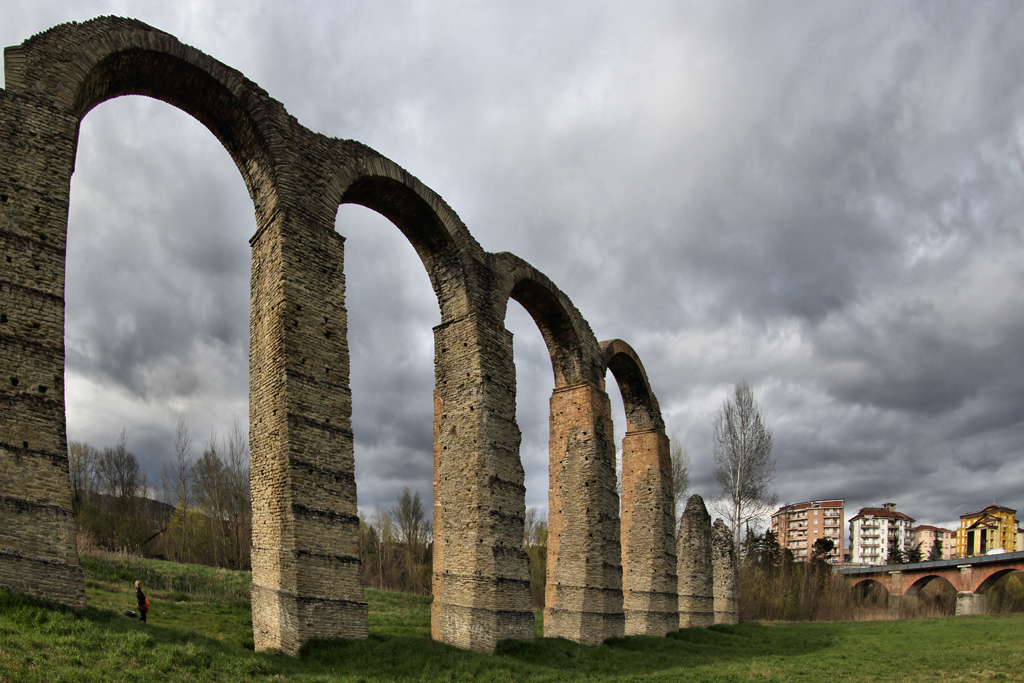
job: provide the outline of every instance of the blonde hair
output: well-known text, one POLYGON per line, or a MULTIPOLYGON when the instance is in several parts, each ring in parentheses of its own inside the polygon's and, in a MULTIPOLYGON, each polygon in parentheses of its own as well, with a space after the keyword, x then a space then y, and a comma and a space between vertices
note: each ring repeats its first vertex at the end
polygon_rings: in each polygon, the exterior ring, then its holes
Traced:
POLYGON ((140 580, 136 580, 134 584, 135 587, 138 588, 140 587, 141 582, 140 580))

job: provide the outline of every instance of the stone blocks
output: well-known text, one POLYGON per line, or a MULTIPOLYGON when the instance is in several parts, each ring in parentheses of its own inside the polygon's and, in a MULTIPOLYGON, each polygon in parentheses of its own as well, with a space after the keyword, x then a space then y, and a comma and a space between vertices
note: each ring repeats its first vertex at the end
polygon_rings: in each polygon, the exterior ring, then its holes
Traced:
POLYGON ((723 520, 717 519, 713 523, 712 538, 713 597, 714 623, 731 625, 739 623, 737 585, 738 581, 732 533, 723 520))
POLYGON ((661 635, 674 628, 677 608, 672 509, 666 486, 668 446, 659 410, 636 354, 620 339, 599 346, 584 318, 550 280, 514 255, 486 253, 444 201, 405 170, 360 143, 327 138, 305 128, 244 75, 136 20, 106 17, 57 27, 5 51, 6 90, 0 90, 0 294, 0 587, 81 608, 85 602, 71 510, 63 395, 64 266, 69 193, 80 121, 93 106, 113 97, 137 93, 163 100, 202 121, 231 154, 253 199, 257 230, 253 237, 249 365, 251 478, 253 504, 252 603, 255 647, 294 654, 310 639, 367 637, 367 608, 359 582, 358 533, 345 301, 344 240, 333 228, 339 203, 360 203, 388 217, 414 245, 430 277, 443 318, 435 333, 433 638, 459 647, 492 652, 499 640, 533 638, 528 565, 522 546, 525 489, 515 414, 515 377, 511 334, 503 327, 507 301, 513 297, 529 310, 549 346, 557 386, 551 400, 549 551, 545 634, 593 644, 628 632, 661 635), (603 380, 607 368, 616 373, 627 409, 622 527, 620 523, 610 406, 603 380))
POLYGON ((714 605, 711 520, 702 498, 695 494, 689 498, 680 524, 678 543, 678 576, 679 628, 708 627, 714 625, 714 605))
POLYGON ((669 442, 662 430, 653 429, 640 432, 627 432, 623 440, 622 455, 622 496, 621 511, 624 590, 625 635, 642 635, 663 636, 678 629, 677 574, 673 506, 669 477, 669 442))
POLYGON ((544 612, 546 637, 561 637, 587 644, 599 644, 608 638, 622 636, 625 628, 622 597, 622 576, 617 494, 615 490, 615 468, 609 398, 601 388, 588 382, 556 389, 551 398, 550 437, 548 571, 544 612))

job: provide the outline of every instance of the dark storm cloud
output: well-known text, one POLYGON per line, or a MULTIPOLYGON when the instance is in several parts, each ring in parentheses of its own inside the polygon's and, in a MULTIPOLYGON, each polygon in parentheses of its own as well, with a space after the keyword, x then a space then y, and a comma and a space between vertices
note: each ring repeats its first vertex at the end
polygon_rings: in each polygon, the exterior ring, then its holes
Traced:
MULTIPOLYGON (((601 339, 623 337, 639 351, 675 439, 692 453, 694 490, 713 497, 711 420, 736 381, 747 378, 775 434, 780 500, 842 496, 851 509, 892 500, 921 522, 952 524, 963 510, 996 500, 1020 508, 1024 442, 1024 291, 1024 12, 1014 3, 713 4, 668 2, 492 5, 438 2, 324 3, 179 3, 159 9, 130 2, 13 2, 3 9, 0 38, 8 46, 56 23, 110 13, 137 16, 245 73, 315 131, 366 142, 408 169, 445 198, 487 250, 516 252, 548 275, 571 297, 601 339)), ((126 425, 131 446, 146 456, 152 478, 169 449, 176 414, 184 410, 199 441, 247 412, 248 239, 254 229, 253 210, 232 161, 203 127, 164 104, 134 98, 100 105, 83 123, 70 215, 67 310, 69 436, 105 445, 126 425)), ((404 485, 430 498, 434 327, 439 311, 422 265, 395 226, 359 207, 342 207, 336 229, 346 237, 346 274, 357 468, 361 507, 388 506, 404 485)), ((548 401, 553 383, 547 350, 529 316, 512 304, 506 326, 515 334, 519 420, 528 505, 546 505, 548 401)))

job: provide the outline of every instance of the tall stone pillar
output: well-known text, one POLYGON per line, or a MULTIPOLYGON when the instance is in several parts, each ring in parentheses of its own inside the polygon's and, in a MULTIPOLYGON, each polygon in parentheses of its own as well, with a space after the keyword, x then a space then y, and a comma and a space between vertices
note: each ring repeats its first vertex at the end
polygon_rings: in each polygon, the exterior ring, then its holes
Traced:
POLYGON ((253 263, 251 297, 250 406, 251 482, 253 506, 252 605, 255 648, 276 649, 293 655, 308 639, 367 638, 367 607, 359 580, 358 525, 354 468, 346 310, 344 306, 343 239, 325 219, 322 225, 294 209, 285 209, 261 227, 251 242, 253 263))
POLYGON ((545 601, 545 637, 561 637, 585 644, 599 644, 608 638, 624 635, 624 625, 620 534, 610 402, 603 389, 589 382, 555 388, 551 401, 550 426, 548 570, 545 601))
POLYGON ((723 520, 717 519, 713 523, 712 538, 713 597, 714 623, 732 625, 739 624, 737 582, 737 570, 732 533, 723 520))
MULTIPOLYGON (((77 119, 54 111, 32 93, 19 93, 17 97, 0 89, 0 320, 0 588, 54 601, 79 610, 85 606, 83 578, 77 553, 69 476, 64 397, 64 279, 68 202, 78 125, 77 119)), ((14 81, 8 69, 8 88, 14 81)))
POLYGON ((627 432, 623 440, 622 453, 622 499, 621 503, 623 598, 626 635, 644 635, 663 636, 678 629, 678 612, 675 540, 674 535, 674 508, 670 485, 670 446, 662 428, 627 432))
POLYGON ((525 498, 524 473, 518 455, 520 433, 515 421, 515 370, 512 353, 512 336, 503 327, 475 313, 435 327, 434 573, 433 577, 432 638, 459 647, 490 653, 501 639, 533 640, 533 622, 528 561, 522 545, 525 498))
POLYGON ((677 570, 678 576, 679 628, 708 627, 714 624, 712 547, 712 528, 710 516, 701 497, 695 493, 688 501, 680 525, 677 551, 678 559, 677 570))

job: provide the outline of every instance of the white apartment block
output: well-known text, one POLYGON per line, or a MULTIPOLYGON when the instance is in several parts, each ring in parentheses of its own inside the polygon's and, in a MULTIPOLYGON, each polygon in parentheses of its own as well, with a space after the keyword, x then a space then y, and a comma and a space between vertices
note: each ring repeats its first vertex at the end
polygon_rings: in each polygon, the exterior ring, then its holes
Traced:
POLYGON ((863 508, 849 521, 850 533, 851 563, 855 565, 886 565, 889 552, 889 548, 895 545, 901 549, 905 558, 907 553, 913 546, 913 536, 912 529, 915 519, 895 510, 896 503, 887 503, 880 507, 863 508))
POLYGON ((814 542, 822 538, 832 539, 836 547, 828 560, 834 564, 839 564, 843 558, 844 500, 819 500, 785 505, 772 515, 772 528, 782 548, 790 550, 797 561, 808 561, 812 555, 814 542))

